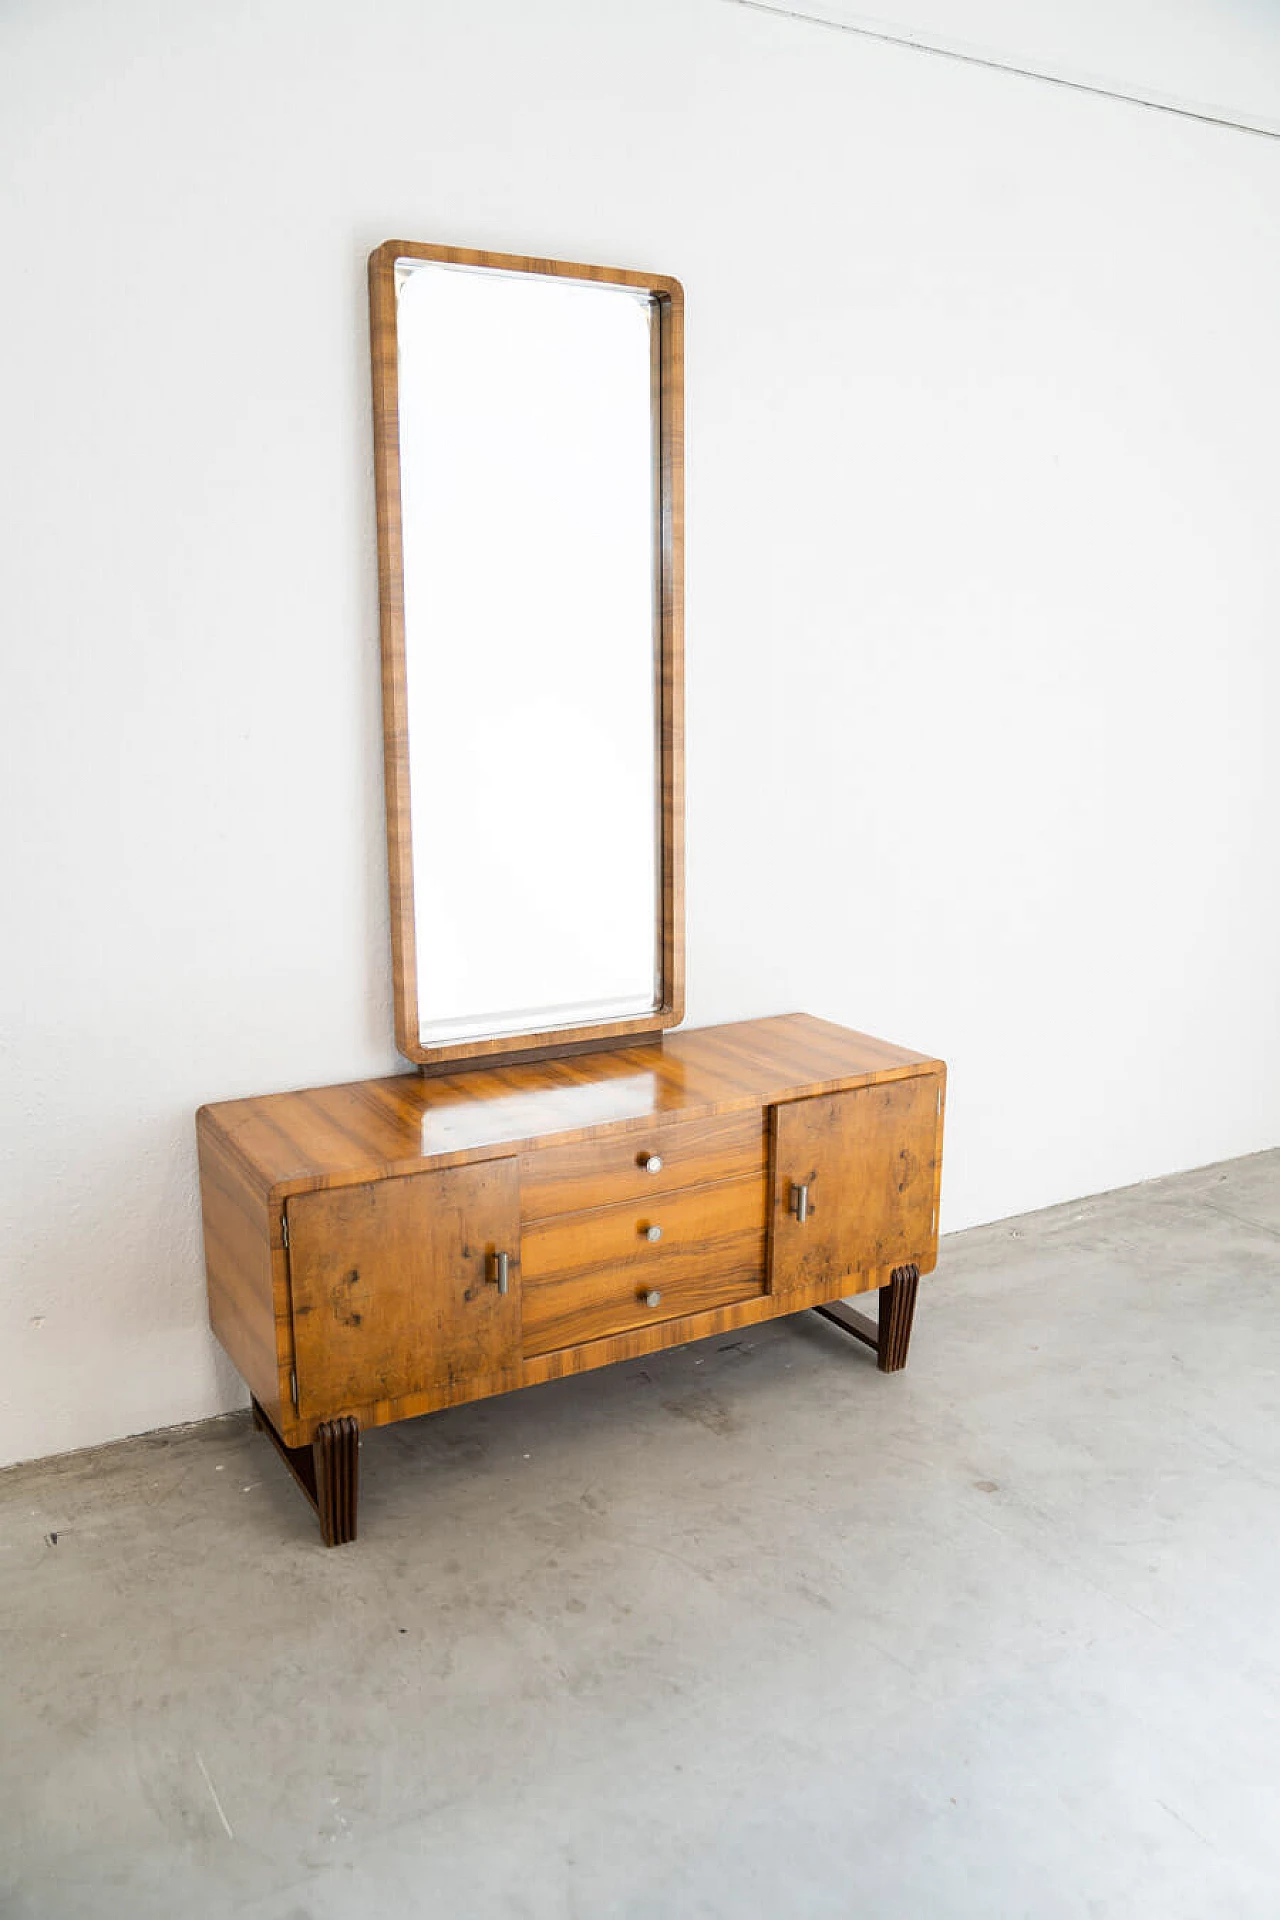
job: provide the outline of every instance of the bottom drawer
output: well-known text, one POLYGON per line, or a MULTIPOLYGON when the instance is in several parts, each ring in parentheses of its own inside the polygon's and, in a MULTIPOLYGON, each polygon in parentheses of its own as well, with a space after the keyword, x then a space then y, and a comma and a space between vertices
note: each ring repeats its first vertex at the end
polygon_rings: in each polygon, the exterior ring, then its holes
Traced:
POLYGON ((732 1304, 764 1293, 766 1275, 765 1185, 761 1178, 669 1196, 663 1214, 672 1237, 625 1258, 612 1257, 614 1239, 629 1247, 637 1234, 630 1210, 608 1209, 581 1216, 578 1231, 571 1216, 524 1235, 527 1258, 522 1293, 523 1350, 530 1357, 648 1325, 732 1304), (575 1240, 584 1252, 589 1248, 601 1264, 569 1267, 575 1240), (539 1261, 549 1252, 560 1256, 560 1270, 538 1278, 539 1261))

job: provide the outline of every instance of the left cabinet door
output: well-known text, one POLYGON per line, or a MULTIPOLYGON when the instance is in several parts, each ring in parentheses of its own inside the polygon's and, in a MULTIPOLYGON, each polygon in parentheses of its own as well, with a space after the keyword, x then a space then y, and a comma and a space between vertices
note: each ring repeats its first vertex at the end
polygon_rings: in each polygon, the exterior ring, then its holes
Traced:
POLYGON ((521 1383, 518 1162, 507 1159, 297 1195, 286 1202, 299 1418, 305 1422, 356 1412, 367 1425, 397 1416, 392 1404, 410 1398, 423 1404, 403 1411, 422 1411, 504 1391, 521 1383), (505 1291, 498 1285, 499 1256, 505 1256, 505 1291))

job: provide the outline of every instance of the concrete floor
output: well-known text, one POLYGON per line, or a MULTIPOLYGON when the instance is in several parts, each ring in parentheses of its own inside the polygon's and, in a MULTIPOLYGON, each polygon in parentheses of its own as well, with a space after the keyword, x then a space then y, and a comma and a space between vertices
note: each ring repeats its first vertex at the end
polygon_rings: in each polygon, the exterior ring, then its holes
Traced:
POLYGON ((8 1919, 318 1920, 854 1917, 858 1920, 1275 1920, 1280 1911, 1280 1289, 1280 1152, 1229 1164, 952 1237, 922 1295, 910 1370, 881 1378, 868 1354, 811 1315, 371 1435, 364 1446, 360 1543, 330 1553, 269 1447, 240 1416, 0 1474, 0 1912, 8 1919))

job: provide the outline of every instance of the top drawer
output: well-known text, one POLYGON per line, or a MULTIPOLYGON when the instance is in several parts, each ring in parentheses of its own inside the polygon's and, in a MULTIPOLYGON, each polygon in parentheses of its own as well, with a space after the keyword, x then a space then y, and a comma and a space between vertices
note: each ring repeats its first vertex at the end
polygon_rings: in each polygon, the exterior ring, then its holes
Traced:
POLYGON ((527 1222, 563 1213, 622 1203, 687 1186, 739 1177, 763 1170, 765 1159, 765 1116, 759 1108, 745 1113, 661 1124, 560 1147, 537 1148, 521 1156, 520 1169, 522 1219, 527 1222))

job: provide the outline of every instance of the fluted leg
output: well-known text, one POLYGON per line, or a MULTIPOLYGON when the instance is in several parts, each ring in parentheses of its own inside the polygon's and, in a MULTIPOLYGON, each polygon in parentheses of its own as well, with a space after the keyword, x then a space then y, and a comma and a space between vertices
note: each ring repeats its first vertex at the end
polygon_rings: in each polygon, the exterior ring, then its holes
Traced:
POLYGON ((355 1541, 357 1525, 359 1444, 359 1426, 355 1418, 348 1416, 320 1425, 316 1430, 312 1445, 316 1490, 316 1505, 325 1546, 335 1546, 355 1541))
POLYGON ((873 1323, 866 1315, 839 1301, 817 1307, 813 1311, 876 1352, 878 1369, 885 1372, 899 1371, 906 1366, 919 1280, 919 1266, 912 1264, 893 1269, 889 1284, 878 1291, 877 1322, 873 1323))
POLYGON ((877 1364, 880 1371, 889 1372, 904 1369, 907 1359, 919 1281, 919 1268, 913 1264, 894 1269, 888 1286, 880 1289, 878 1304, 878 1327, 877 1364))
POLYGON ((286 1444, 257 1400, 252 1401, 253 1424, 267 1435, 319 1518, 323 1544, 331 1547, 355 1541, 357 1528, 359 1447, 359 1421, 348 1415, 317 1426, 311 1446, 292 1447, 286 1444))

